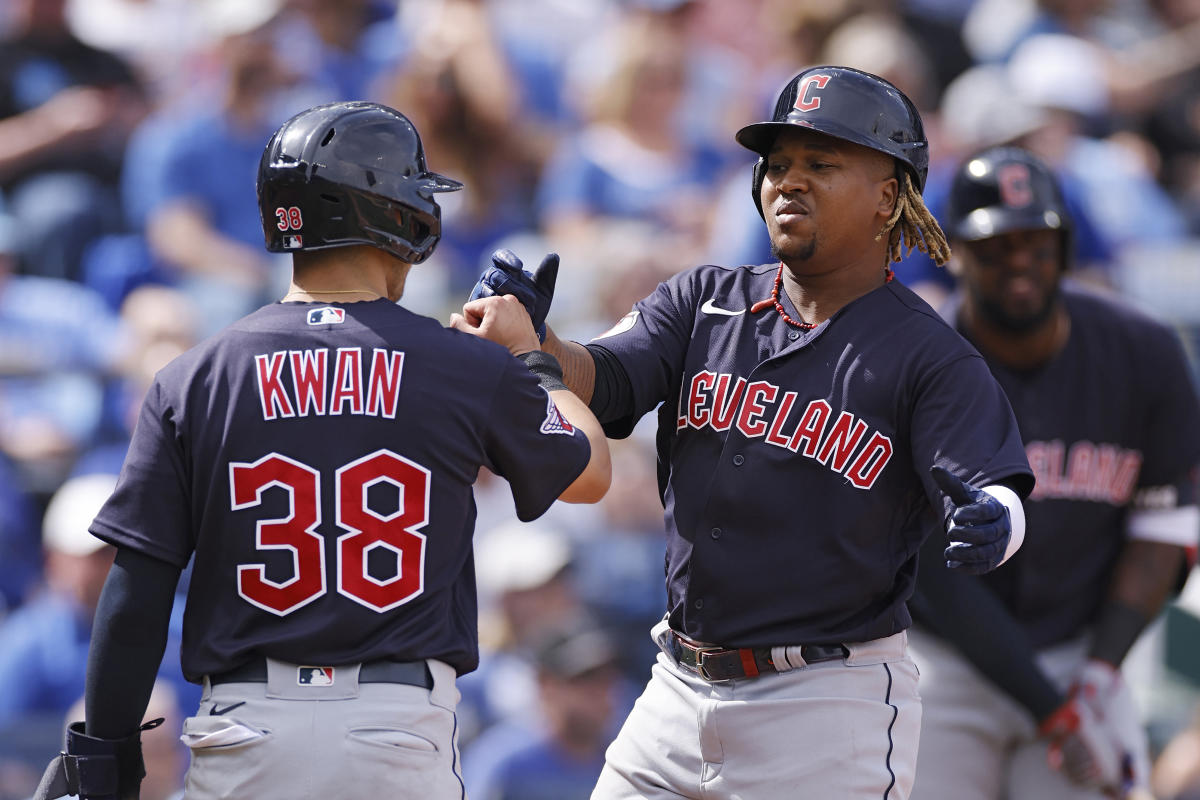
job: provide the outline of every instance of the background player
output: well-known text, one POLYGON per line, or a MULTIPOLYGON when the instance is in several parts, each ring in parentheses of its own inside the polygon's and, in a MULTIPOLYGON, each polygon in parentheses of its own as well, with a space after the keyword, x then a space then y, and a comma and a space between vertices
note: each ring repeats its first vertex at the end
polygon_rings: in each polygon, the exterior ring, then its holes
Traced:
POLYGON ((148 393, 117 488, 92 525, 93 533, 120 548, 100 601, 88 672, 86 723, 68 725, 66 755, 52 763, 45 784, 65 765, 85 798, 134 797, 141 774, 138 729, 164 645, 172 594, 180 569, 195 556, 183 633, 182 664, 187 676, 205 687, 198 713, 184 722, 183 738, 192 751, 187 797, 380 798, 402 790, 411 797, 462 798, 456 738, 456 675, 475 669, 478 656, 472 541, 475 510, 470 488, 482 465, 509 480, 519 518, 537 518, 556 499, 594 503, 607 489, 610 472, 606 442, 595 418, 557 379, 524 312, 512 297, 483 302, 485 325, 518 324, 504 330, 517 352, 534 351, 528 368, 495 345, 451 330, 397 306, 410 266, 427 258, 440 238, 440 210, 433 193, 458 190, 461 184, 427 171, 419 134, 403 114, 372 103, 340 103, 313 108, 287 121, 266 145, 258 174, 259 203, 268 250, 294 252, 293 284, 282 302, 263 307, 162 369, 148 393))
MULTIPOLYGON (((945 240, 920 199, 929 157, 921 119, 908 97, 879 77, 844 67, 817 66, 799 73, 782 90, 771 120, 743 127, 736 140, 761 156, 753 172, 753 195, 781 263, 731 268, 704 265, 675 275, 587 347, 546 334, 546 348, 562 359, 570 388, 588 400, 610 436, 625 437, 644 414, 658 408, 660 485, 666 510, 668 615, 652 632, 662 649, 650 681, 611 747, 594 798, 771 797, 905 798, 913 782, 920 718, 916 671, 905 649, 918 547, 947 511, 951 545, 943 556, 959 570, 989 570, 1016 549, 1024 529, 1020 498, 1033 484, 1010 408, 982 360, 925 302, 892 278, 889 264, 917 243, 945 259, 945 240)), ((549 287, 502 260, 484 275, 478 294, 517 290, 539 316, 549 302, 549 287)))
POLYGON ((1160 611, 1197 539, 1196 466, 1200 459, 1200 410, 1182 349, 1173 332, 1119 301, 1067 281, 1071 224, 1054 177, 1045 165, 1024 150, 1001 146, 965 159, 953 183, 946 219, 960 285, 946 316, 978 348, 1011 400, 1038 483, 1027 503, 1029 539, 1015 559, 982 579, 951 574, 932 557, 922 559, 914 610, 914 655, 921 669, 925 709, 914 799, 1025 800, 1110 797, 1148 779, 1145 737, 1139 714, 1117 668, 1141 631, 1160 611), (1060 772, 1048 767, 1048 749, 1054 751, 1060 772))

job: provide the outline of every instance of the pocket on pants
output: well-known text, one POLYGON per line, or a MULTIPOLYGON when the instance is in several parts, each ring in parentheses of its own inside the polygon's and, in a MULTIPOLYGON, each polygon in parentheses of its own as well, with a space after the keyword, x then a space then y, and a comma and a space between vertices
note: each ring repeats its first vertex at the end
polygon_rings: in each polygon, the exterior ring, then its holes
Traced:
POLYGON ((213 716, 197 716, 185 719, 180 740, 192 750, 203 750, 243 748, 261 743, 271 738, 271 731, 256 728, 227 717, 213 716))
POLYGON ((433 753, 438 753, 438 747, 434 742, 423 736, 411 731, 387 727, 360 727, 348 731, 347 735, 350 740, 389 750, 403 750, 433 753))

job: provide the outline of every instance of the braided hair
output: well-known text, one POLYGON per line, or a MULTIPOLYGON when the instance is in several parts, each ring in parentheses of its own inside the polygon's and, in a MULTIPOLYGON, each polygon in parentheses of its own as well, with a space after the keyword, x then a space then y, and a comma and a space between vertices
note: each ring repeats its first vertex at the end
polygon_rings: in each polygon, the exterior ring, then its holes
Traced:
POLYGON ((915 248, 928 254, 938 266, 942 265, 950 258, 950 248, 940 225, 925 205, 922 196, 916 189, 907 170, 898 166, 898 179, 902 188, 892 214, 875 239, 888 235, 889 263, 898 262, 915 248))

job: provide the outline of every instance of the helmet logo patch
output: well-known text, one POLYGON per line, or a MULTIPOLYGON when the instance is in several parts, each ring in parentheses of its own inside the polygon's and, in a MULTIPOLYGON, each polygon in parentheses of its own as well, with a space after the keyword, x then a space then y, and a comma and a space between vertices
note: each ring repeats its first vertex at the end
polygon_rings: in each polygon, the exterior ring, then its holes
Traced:
POLYGON ((297 206, 293 206, 286 208, 278 206, 275 210, 275 214, 278 220, 276 227, 281 231, 294 230, 300 230, 303 226, 301 210, 297 206))
POLYGON ((283 247, 286 249, 301 249, 303 246, 303 241, 301 235, 286 235, 281 237, 283 247))
POLYGON ((1001 200, 1005 206, 1015 208, 1024 207, 1033 203, 1034 199, 1030 172, 1028 166, 1022 163, 1009 163, 1000 166, 997 171, 997 184, 1001 200))
POLYGON ((799 111, 805 112, 812 111, 819 108, 821 104, 821 98, 816 92, 824 88, 830 79, 831 75, 818 74, 805 77, 798 86, 797 97, 794 108, 799 111))

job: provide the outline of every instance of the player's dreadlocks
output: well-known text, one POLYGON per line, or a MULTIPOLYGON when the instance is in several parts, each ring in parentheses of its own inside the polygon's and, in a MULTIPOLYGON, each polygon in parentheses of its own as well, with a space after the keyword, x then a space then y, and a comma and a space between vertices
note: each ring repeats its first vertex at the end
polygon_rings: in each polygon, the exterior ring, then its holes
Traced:
POLYGON ((915 189, 908 171, 898 167, 902 191, 897 199, 893 213, 875 239, 888 235, 889 251, 889 263, 898 262, 915 247, 930 256, 939 267, 950 258, 950 249, 940 225, 924 204, 921 194, 915 189))

